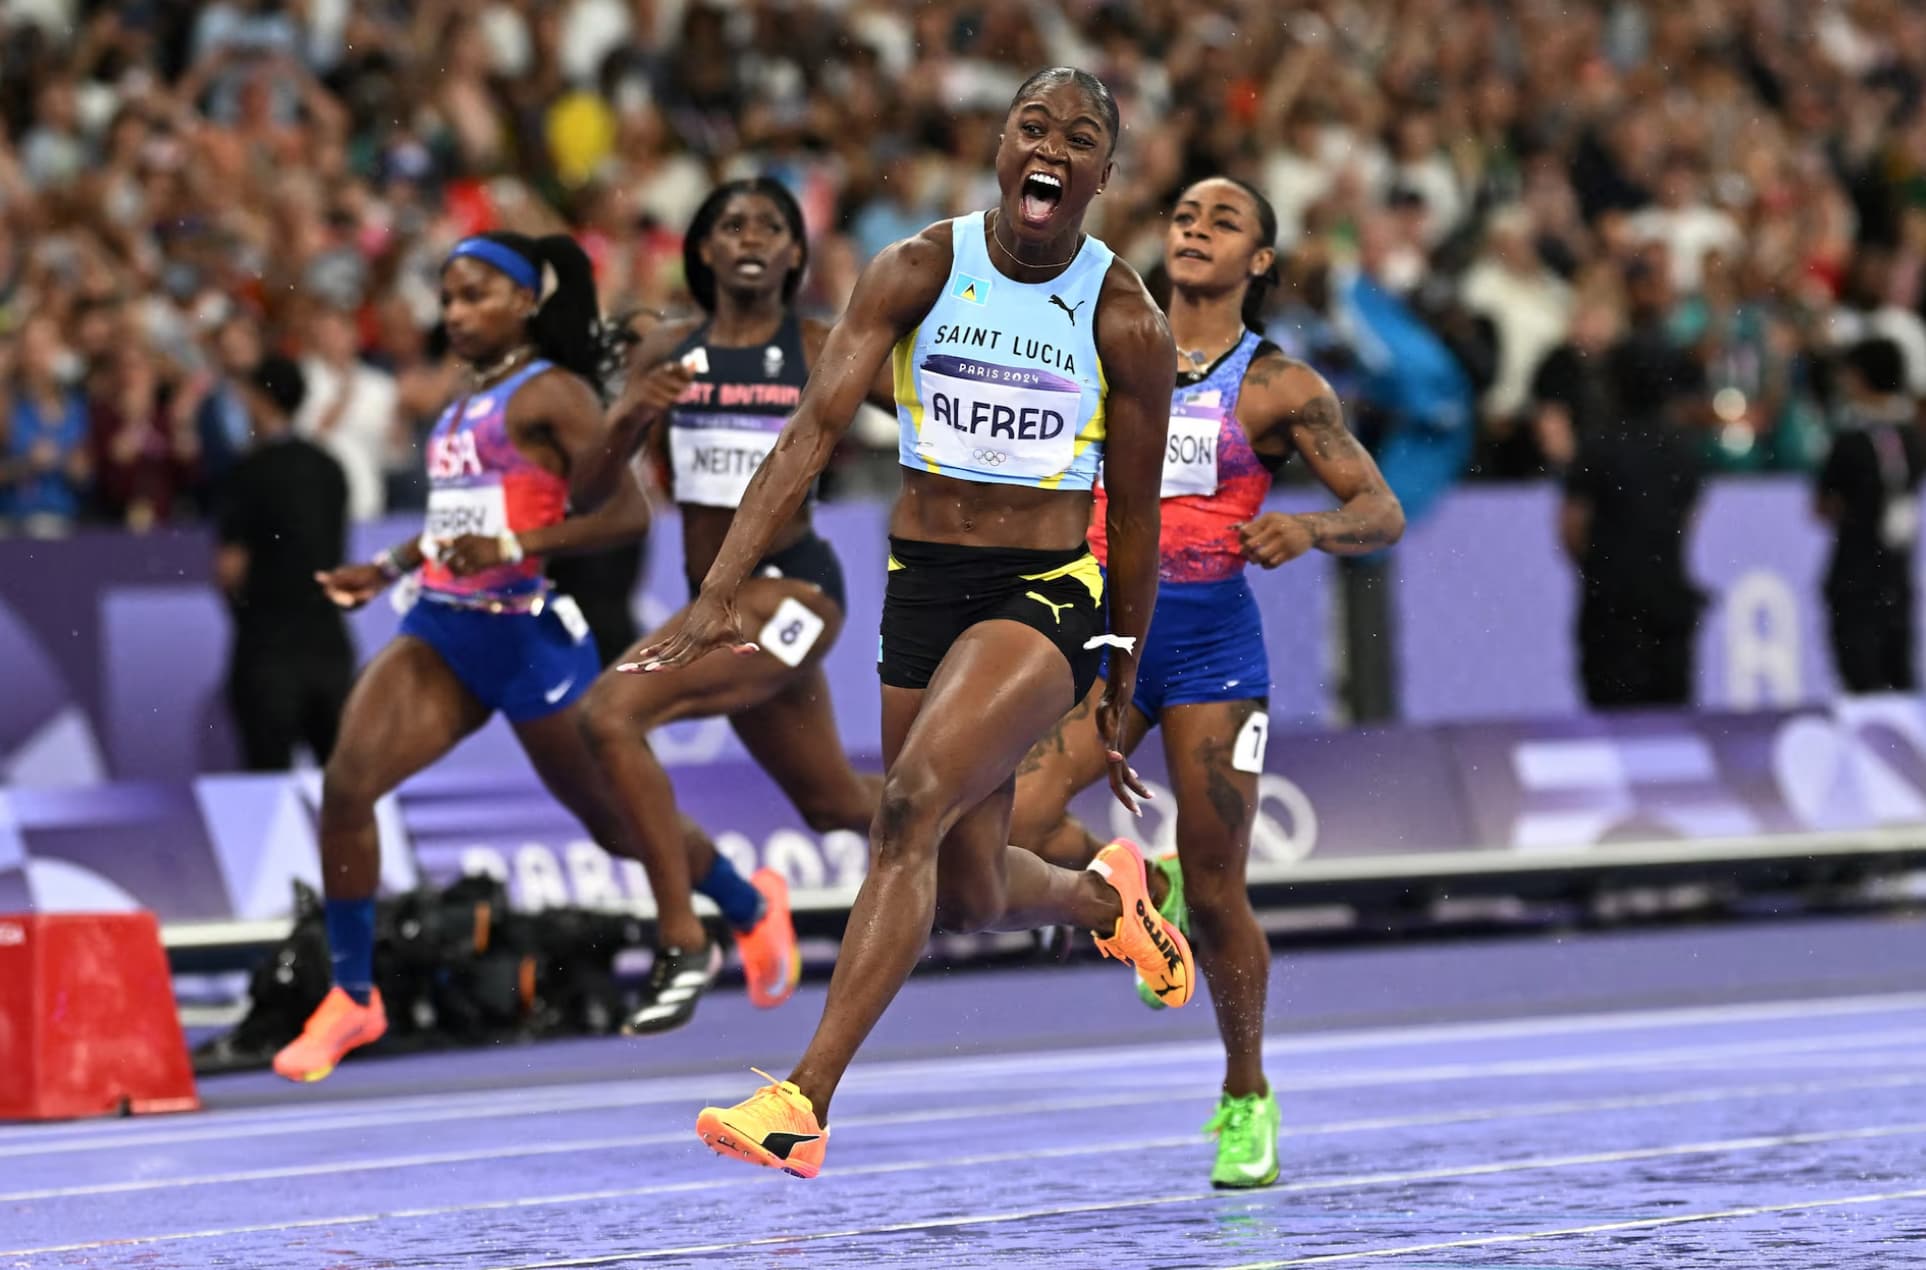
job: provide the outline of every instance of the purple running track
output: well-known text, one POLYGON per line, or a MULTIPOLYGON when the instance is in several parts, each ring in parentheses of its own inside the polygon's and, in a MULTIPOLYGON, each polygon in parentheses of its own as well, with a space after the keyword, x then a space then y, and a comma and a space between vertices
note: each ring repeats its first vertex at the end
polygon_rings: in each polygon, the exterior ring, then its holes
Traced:
POLYGON ((0 1267, 872 1266, 1395 1267, 1926 1267, 1926 921, 1850 919, 1627 934, 1304 952, 1278 961, 1268 1070, 1287 1115, 1280 1185, 1259 1192, 1212 1192, 1204 1122, 1222 1072, 1206 1006, 1156 1016, 1142 1010, 1117 966, 1091 964, 917 977, 838 1096, 825 1175, 807 1183, 715 1158, 692 1137, 694 1109, 752 1089, 747 1063, 782 1071, 816 1020, 822 988, 810 985, 785 1009, 762 1015, 735 994, 712 994, 690 1027, 661 1038, 560 1043, 350 1063, 312 1089, 252 1074, 204 1081, 202 1115, 0 1129, 0 1267))

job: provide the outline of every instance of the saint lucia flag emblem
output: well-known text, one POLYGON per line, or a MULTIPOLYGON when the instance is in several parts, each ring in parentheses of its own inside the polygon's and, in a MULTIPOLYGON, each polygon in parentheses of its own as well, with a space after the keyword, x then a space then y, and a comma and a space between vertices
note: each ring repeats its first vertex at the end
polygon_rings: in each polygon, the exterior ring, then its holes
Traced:
POLYGON ((975 304, 986 304, 990 289, 990 283, 986 280, 969 275, 958 273, 955 279, 952 292, 953 297, 975 304))

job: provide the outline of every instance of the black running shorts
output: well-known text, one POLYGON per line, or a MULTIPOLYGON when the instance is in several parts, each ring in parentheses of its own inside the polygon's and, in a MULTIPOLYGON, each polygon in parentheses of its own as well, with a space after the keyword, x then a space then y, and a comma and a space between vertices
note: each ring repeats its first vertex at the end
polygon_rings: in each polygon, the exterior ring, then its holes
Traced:
MULTIPOLYGON (((832 545, 811 531, 786 548, 763 557, 750 572, 750 577, 788 578, 814 584, 839 609, 847 612, 846 589, 841 565, 832 545)), ((691 601, 700 594, 701 578, 686 578, 691 601)))
POLYGON ((988 620, 1012 620, 1031 627, 1049 638, 1065 656, 1073 677, 1075 701, 1081 701, 1098 675, 1102 651, 1085 645, 1106 630, 1102 571, 1086 547, 1052 551, 930 543, 892 537, 879 650, 879 674, 884 685, 921 690, 927 687, 939 664, 957 639, 972 626, 988 620))

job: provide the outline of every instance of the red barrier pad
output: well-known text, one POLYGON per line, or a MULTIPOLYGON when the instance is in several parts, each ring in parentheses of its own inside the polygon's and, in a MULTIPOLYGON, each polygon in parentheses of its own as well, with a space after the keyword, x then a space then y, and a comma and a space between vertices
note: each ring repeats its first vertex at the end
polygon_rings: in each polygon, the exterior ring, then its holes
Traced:
POLYGON ((0 1119, 57 1119, 121 1113, 156 1113, 199 1109, 199 1102, 158 925, 152 913, 0 915, 0 1119))

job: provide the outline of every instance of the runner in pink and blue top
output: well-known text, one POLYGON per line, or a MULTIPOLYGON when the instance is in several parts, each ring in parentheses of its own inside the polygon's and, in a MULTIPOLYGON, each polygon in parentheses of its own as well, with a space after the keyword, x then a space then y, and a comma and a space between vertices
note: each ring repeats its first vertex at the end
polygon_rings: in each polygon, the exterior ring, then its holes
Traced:
POLYGON ((508 720, 546 786, 606 850, 638 858, 653 877, 662 867, 626 835, 600 781, 578 724, 576 704, 601 668, 586 625, 572 600, 553 591, 543 574, 544 556, 598 550, 639 537, 648 527, 648 503, 629 465, 637 438, 605 420, 601 375, 616 349, 598 314, 590 263, 572 239, 493 234, 458 243, 443 266, 441 307, 451 349, 469 368, 469 388, 444 411, 427 445, 431 493, 424 532, 364 564, 345 565, 317 577, 330 598, 344 608, 358 607, 419 569, 419 581, 396 638, 362 671, 345 708, 338 741, 324 773, 320 839, 334 985, 298 1038, 276 1055, 275 1071, 298 1082, 323 1079, 352 1050, 380 1039, 388 1025, 373 973, 374 899, 381 869, 375 803, 500 712, 508 720))
MULTIPOLYGON (((1348 432, 1331 389, 1313 370, 1288 358, 1254 329, 1274 273, 1276 219, 1266 200, 1239 181, 1212 177, 1185 190, 1172 213, 1163 255, 1172 286, 1167 317, 1180 356, 1162 469, 1158 598, 1139 658, 1135 696, 1123 738, 1126 754, 1160 725, 1176 800, 1174 844, 1152 869, 1151 894, 1162 916, 1189 935, 1212 997, 1228 1060, 1223 1097, 1206 1130, 1218 1138, 1213 1183, 1223 1187, 1265 1186, 1277 1178, 1278 1109, 1263 1075, 1261 1046, 1269 959, 1267 942, 1246 897, 1245 876, 1268 729, 1269 668, 1258 609, 1244 575, 1247 561, 1272 569, 1313 549, 1352 555, 1381 549, 1402 534, 1403 512, 1370 457, 1348 432), (1262 510, 1274 473, 1295 451, 1343 506, 1306 516, 1262 510)), ((1107 747, 1094 720, 1103 680, 1031 752, 1020 769, 1011 839, 1058 864, 1077 866, 1095 857, 1101 842, 1066 812, 1069 799, 1105 773, 1107 747)), ((1099 559, 1107 559, 1105 497, 1098 484, 1089 541, 1099 559)), ((1164 1003, 1140 991, 1154 1009, 1164 1003)))
POLYGON ((466 599, 522 597, 542 589, 542 559, 524 554, 520 561, 501 563, 469 576, 459 576, 437 558, 436 544, 472 533, 495 537, 505 532, 518 534, 559 523, 568 513, 568 480, 524 454, 510 437, 506 422, 510 401, 521 387, 556 367, 539 357, 490 386, 447 406, 427 440, 427 470, 431 485, 427 522, 420 540, 424 556, 422 583, 425 596, 466 599))

